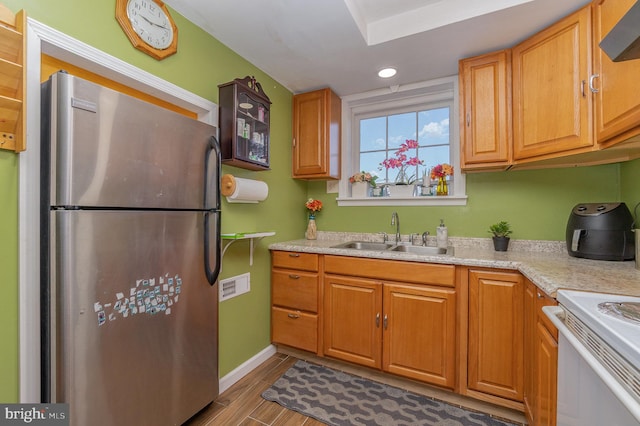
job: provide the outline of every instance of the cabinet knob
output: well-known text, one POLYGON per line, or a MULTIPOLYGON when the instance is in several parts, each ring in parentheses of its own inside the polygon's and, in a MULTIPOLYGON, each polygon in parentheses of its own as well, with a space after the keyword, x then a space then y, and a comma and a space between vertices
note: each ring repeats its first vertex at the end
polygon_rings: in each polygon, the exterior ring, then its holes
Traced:
POLYGON ((537 293, 537 297, 538 299, 542 299, 543 297, 543 296, 539 291, 535 292, 537 293))

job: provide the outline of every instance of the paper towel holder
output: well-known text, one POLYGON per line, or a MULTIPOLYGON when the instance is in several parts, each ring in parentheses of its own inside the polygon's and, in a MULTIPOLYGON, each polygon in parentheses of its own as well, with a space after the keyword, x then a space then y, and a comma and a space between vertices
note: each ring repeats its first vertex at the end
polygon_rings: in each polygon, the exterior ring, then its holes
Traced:
POLYGON ((268 192, 268 187, 265 182, 249 179, 241 178, 237 178, 231 174, 224 174, 221 178, 220 190, 222 195, 224 195, 229 203, 257 203, 266 199, 268 192), (253 191, 247 189, 252 186, 253 191))

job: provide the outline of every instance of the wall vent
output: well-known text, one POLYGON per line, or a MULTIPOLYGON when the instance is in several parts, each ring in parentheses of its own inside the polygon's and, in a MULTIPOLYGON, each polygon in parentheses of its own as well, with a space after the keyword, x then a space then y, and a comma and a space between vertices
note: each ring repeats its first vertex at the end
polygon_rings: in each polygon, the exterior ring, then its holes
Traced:
POLYGON ((220 302, 237 296, 246 293, 250 291, 250 273, 246 273, 240 275, 220 280, 219 285, 219 300, 220 302))

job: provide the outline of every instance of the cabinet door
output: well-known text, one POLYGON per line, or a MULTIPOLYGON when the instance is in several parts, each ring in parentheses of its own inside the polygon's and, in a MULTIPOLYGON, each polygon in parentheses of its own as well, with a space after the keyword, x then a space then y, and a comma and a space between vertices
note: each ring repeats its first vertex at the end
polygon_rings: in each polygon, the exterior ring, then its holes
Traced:
POLYGON ((383 369, 389 372, 453 389, 455 382, 455 360, 456 304, 455 291, 451 289, 412 285, 390 284, 385 283, 383 301, 383 369))
POLYGON ((525 374, 524 379, 524 402, 525 414, 530 425, 535 425, 535 379, 535 369, 536 361, 535 356, 537 345, 537 331, 536 326, 537 322, 536 309, 536 293, 537 287, 527 279, 525 288, 524 299, 524 370, 525 374))
POLYGON ((324 325, 325 329, 324 338, 324 354, 330 356, 370 367, 381 368, 382 308, 382 283, 371 280, 326 275, 324 283, 324 325))
POLYGON ((507 50, 462 60, 459 65, 461 110, 462 160, 462 167, 466 170, 493 169, 505 169, 509 166, 512 141, 511 100, 511 52, 507 50))
POLYGON ((469 330, 468 353, 468 388, 474 390, 520 402, 523 400, 523 277, 518 273, 471 270, 469 274, 469 330))
POLYGON ((329 88, 296 95, 293 99, 293 177, 304 179, 340 179, 340 148, 341 106, 340 99, 329 88))
POLYGON ((640 77, 640 61, 632 60, 621 62, 613 62, 599 47, 599 43, 630 8, 636 0, 600 0, 594 3, 594 72, 597 76, 593 84, 598 91, 594 96, 595 104, 595 117, 596 137, 598 142, 604 142, 621 134, 623 140, 632 135, 623 133, 634 130, 632 134, 640 134, 640 77))
POLYGON ((591 123, 591 97, 587 93, 587 82, 590 72, 590 8, 586 7, 523 42, 512 49, 513 75, 514 160, 543 156, 550 158, 569 151, 593 146, 591 123))
POLYGON ((556 426, 557 385, 558 346, 557 341, 541 321, 537 325, 535 380, 536 378, 535 413, 535 425, 542 426, 556 426))

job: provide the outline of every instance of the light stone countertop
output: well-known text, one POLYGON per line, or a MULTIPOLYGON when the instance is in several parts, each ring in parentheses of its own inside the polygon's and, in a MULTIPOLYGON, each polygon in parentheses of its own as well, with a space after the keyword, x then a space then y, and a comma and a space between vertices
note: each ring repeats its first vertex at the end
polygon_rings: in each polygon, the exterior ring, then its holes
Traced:
MULTIPOLYGON (((454 255, 435 255, 431 256, 391 251, 375 251, 331 248, 332 246, 348 241, 382 241, 382 235, 372 234, 319 232, 317 241, 304 239, 270 244, 268 249, 276 250, 370 258, 459 265, 517 270, 528 278, 548 295, 555 297, 558 289, 568 289, 627 295, 640 296, 640 270, 635 269, 635 261, 605 261, 576 258, 568 255, 564 242, 552 241, 511 240, 508 252, 495 252, 490 238, 449 238, 449 244, 454 247, 454 255)), ((429 237, 426 245, 435 246, 435 237, 429 237)), ((402 240, 407 243, 410 236, 402 235, 402 240)))

